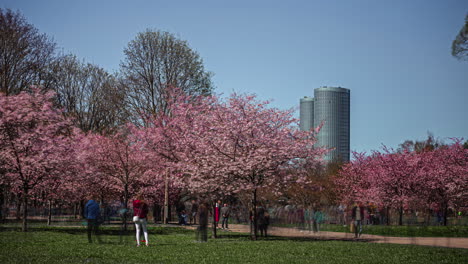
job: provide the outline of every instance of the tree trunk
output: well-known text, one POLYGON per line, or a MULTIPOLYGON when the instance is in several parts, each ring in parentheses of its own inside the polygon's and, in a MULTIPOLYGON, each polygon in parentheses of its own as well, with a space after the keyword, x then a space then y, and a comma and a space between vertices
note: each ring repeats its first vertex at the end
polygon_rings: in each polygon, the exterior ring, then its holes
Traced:
POLYGON ((386 217, 387 215, 386 220, 386 224, 387 226, 390 225, 390 210, 388 206, 386 208, 386 217))
POLYGON ((431 215, 431 210, 429 206, 427 209, 427 214, 425 218, 425 225, 428 226, 430 225, 431 215))
POLYGON ((49 199, 48 204, 48 214, 47 225, 49 226, 51 225, 52 211, 52 203, 49 199))
POLYGON ((399 209, 399 225, 402 226, 403 224, 403 206, 400 206, 399 209))
POLYGON ((163 224, 167 224, 169 220, 168 221, 169 213, 169 204, 168 199, 169 201, 168 194, 169 176, 170 170, 171 169, 167 168, 165 176, 164 202, 164 207, 163 220, 163 224))
POLYGON ((25 186, 23 189, 23 213, 22 230, 23 232, 27 232, 27 224, 28 206, 27 207, 28 200, 28 190, 25 186))
POLYGON ((161 206, 155 202, 153 205, 153 221, 156 225, 157 221, 160 221, 161 217, 161 206))
POLYGON ((164 222, 164 215, 165 207, 163 206, 162 205, 160 209, 161 221, 162 225, 164 222))
MULTIPOLYGON (((5 201, 4 196, 4 185, 0 185, 0 222, 4 223, 3 222, 3 220, 4 220, 6 216, 3 215, 4 209, 3 211, 4 199, 5 201)), ((2 174, 1 176, 3 176, 2 174)))
POLYGON ((79 214, 80 218, 85 218, 84 215, 85 202, 84 200, 80 200, 79 205, 79 214))
POLYGON ((128 190, 128 186, 129 185, 125 184, 124 189, 124 208, 123 221, 123 225, 124 231, 127 231, 127 224, 128 206, 129 194, 128 190))
POLYGON ((447 222, 448 208, 448 203, 444 203, 444 226, 447 226, 447 222))
POLYGON ((73 214, 75 219, 78 219, 77 210, 78 212, 78 204, 76 203, 74 203, 73 208, 73 214))
POLYGON ((254 189, 252 199, 251 206, 251 228, 250 226, 251 232, 251 239, 253 240, 257 240, 258 234, 258 226, 257 221, 258 223, 257 214, 257 191, 258 190, 254 189))
POLYGON ((23 203, 21 194, 18 194, 17 197, 17 205, 16 216, 16 220, 20 220, 21 218, 21 213, 22 203, 23 203))

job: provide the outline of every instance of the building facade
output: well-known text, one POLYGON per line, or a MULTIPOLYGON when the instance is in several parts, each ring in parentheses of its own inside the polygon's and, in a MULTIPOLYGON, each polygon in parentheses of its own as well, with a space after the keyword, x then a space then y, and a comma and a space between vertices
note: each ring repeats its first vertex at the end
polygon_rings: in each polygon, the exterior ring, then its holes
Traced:
POLYGON ((305 97, 300 99, 300 129, 303 131, 307 131, 311 129, 314 125, 314 98, 305 96, 307 97, 305 97))
POLYGON ((337 87, 330 87, 324 86, 319 88, 314 89, 314 98, 307 97, 300 99, 300 129, 306 131, 319 126, 323 121, 323 126, 317 136, 318 141, 317 146, 321 147, 334 148, 325 156, 325 160, 330 161, 339 159, 346 162, 350 160, 350 90, 345 88, 337 87))

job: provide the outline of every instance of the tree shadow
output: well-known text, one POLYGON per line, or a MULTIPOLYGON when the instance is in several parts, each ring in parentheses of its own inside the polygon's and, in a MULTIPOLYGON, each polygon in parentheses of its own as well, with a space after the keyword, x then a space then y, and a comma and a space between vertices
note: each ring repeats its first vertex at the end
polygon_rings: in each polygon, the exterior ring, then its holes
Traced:
POLYGON ((352 238, 354 237, 346 238, 322 237, 304 237, 276 236, 268 236, 267 238, 263 237, 261 238, 266 240, 273 241, 284 241, 305 242, 310 242, 331 241, 335 241, 354 242, 373 242, 378 240, 379 239, 361 238, 352 238))

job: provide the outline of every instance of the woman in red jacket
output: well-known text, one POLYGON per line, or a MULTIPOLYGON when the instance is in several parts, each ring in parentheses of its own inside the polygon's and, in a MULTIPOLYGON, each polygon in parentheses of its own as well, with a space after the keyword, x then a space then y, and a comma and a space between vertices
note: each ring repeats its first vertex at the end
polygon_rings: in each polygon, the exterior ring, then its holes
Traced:
POLYGON ((147 203, 143 200, 141 196, 139 195, 136 200, 133 201, 133 216, 134 214, 133 220, 135 224, 136 228, 136 236, 137 246, 140 246, 140 236, 141 230, 143 230, 146 246, 149 246, 149 244, 147 226, 147 221, 148 207, 147 203))

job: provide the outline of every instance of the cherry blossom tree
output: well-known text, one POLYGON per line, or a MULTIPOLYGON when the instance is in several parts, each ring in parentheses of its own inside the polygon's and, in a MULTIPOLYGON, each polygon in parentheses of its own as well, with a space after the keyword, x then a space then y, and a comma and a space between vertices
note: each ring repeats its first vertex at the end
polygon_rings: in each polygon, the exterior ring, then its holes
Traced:
MULTIPOLYGON (((213 200, 225 195, 245 193, 249 194, 251 201, 250 206, 253 222, 256 221, 257 194, 262 189, 268 188, 279 194, 286 184, 298 181, 304 181, 309 168, 315 166, 320 160, 326 150, 314 147, 316 130, 305 132, 295 129, 298 121, 292 117, 293 110, 284 111, 271 108, 268 101, 258 102, 255 96, 233 95, 224 101, 212 96, 189 97, 177 92, 173 97, 168 114, 151 117, 150 126, 135 132, 143 145, 143 149, 150 151, 160 158, 161 166, 171 168, 173 176, 171 180, 178 183, 180 187, 213 200)), ((252 230, 252 237, 256 239, 256 230, 252 230)))
POLYGON ((298 131, 295 127, 297 120, 292 117, 293 110, 284 111, 269 107, 269 101, 259 102, 255 96, 234 94, 225 101, 213 98, 203 111, 194 114, 193 110, 177 109, 176 113, 189 113, 194 117, 188 122, 184 122, 191 127, 180 142, 185 149, 183 159, 184 172, 190 176, 185 178, 187 188, 193 192, 202 192, 220 195, 246 193, 250 196, 250 209, 253 223, 252 238, 257 239, 256 220, 257 195, 259 191, 266 188, 278 194, 290 183, 305 181, 308 169, 316 165, 327 150, 313 147, 318 129, 311 132, 298 131))
POLYGON ((465 207, 468 202, 468 150, 463 147, 461 140, 455 139, 452 145, 442 147, 433 151, 427 151, 420 154, 425 164, 418 173, 418 178, 423 184, 420 194, 422 199, 426 202, 426 207, 434 204, 438 205, 444 212, 444 225, 447 225, 448 207, 457 208, 465 207))
MULTIPOLYGON (((141 150, 131 140, 127 133, 122 131, 122 132, 106 136, 94 134, 88 134, 82 142, 82 152, 81 156, 82 162, 88 166, 87 173, 86 185, 90 187, 89 190, 102 197, 106 195, 120 198, 126 211, 128 207, 128 202, 131 197, 137 194, 141 187, 141 178, 146 170, 141 150)), ((124 216, 124 224, 126 229, 126 213, 124 216)))
POLYGON ((14 192, 21 194, 23 207, 23 219, 22 230, 27 232, 28 201, 32 192, 34 192, 36 187, 48 181, 55 181, 65 169, 63 164, 69 164, 70 155, 68 155, 72 131, 71 123, 64 118, 61 112, 53 107, 52 103, 53 93, 41 93, 38 88, 33 88, 32 94, 23 92, 18 95, 12 96, 0 95, 0 158, 2 162, 2 169, 6 171, 5 175, 14 192))
POLYGON ((460 140, 455 140, 454 144, 436 149, 428 149, 419 152, 405 150, 401 152, 395 152, 385 148, 383 152, 374 151, 369 157, 362 153, 354 155, 354 160, 344 166, 339 176, 335 180, 344 201, 371 201, 399 210, 399 224, 402 225, 403 208, 428 208, 435 204, 439 206, 445 210, 444 224, 447 224, 446 218, 449 205, 461 207, 466 204, 468 193, 467 185, 468 179, 467 165, 468 157, 467 151, 463 147, 460 140))

